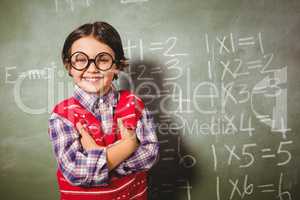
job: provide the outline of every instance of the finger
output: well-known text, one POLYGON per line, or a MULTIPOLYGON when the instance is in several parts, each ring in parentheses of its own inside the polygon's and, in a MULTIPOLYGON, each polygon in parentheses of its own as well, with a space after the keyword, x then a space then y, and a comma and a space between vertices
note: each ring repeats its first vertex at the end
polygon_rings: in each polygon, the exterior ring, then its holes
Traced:
POLYGON ((123 120, 120 118, 118 120, 118 125, 119 129, 124 136, 125 134, 128 135, 129 128, 128 130, 124 124, 123 120))
POLYGON ((76 122, 76 128, 77 128, 79 133, 82 135, 86 134, 86 132, 83 126, 79 121, 77 124, 76 122))
POLYGON ((77 128, 80 133, 82 128, 83 127, 81 123, 79 122, 76 123, 76 128, 77 128))
POLYGON ((120 130, 124 130, 124 127, 123 122, 121 118, 118 118, 117 122, 118 124, 118 128, 119 126, 120 130))
POLYGON ((127 136, 127 130, 124 126, 123 122, 121 118, 117 118, 119 119, 117 121, 119 130, 122 136, 125 136, 123 137, 127 136))

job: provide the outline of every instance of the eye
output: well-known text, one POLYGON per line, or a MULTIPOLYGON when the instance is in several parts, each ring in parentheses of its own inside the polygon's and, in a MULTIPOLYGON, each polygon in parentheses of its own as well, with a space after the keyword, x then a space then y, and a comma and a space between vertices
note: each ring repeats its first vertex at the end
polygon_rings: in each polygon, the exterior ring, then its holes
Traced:
POLYGON ((75 56, 75 60, 73 61, 78 62, 86 62, 87 60, 86 56, 82 54, 78 54, 75 56))
POLYGON ((110 56, 106 55, 101 55, 103 56, 99 56, 99 61, 102 62, 110 62, 111 58, 110 56))
POLYGON ((83 54, 85 53, 79 52, 74 53, 71 57, 71 65, 77 69, 81 69, 85 67, 86 67, 87 63, 88 63, 88 59, 87 55, 83 54))

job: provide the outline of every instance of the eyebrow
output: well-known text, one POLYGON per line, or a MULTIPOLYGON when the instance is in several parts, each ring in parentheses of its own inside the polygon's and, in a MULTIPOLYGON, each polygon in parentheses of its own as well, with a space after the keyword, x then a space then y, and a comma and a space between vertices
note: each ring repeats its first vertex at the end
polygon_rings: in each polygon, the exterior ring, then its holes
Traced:
MULTIPOLYGON (((114 60, 115 58, 116 60, 115 55, 112 54, 106 51, 100 51, 102 52, 97 52, 93 58, 95 58, 98 54, 102 53, 106 53, 112 56, 114 60)), ((79 50, 80 51, 75 51, 70 53, 70 56, 77 52, 81 52, 85 54, 90 58, 91 58, 86 52, 79 50)))

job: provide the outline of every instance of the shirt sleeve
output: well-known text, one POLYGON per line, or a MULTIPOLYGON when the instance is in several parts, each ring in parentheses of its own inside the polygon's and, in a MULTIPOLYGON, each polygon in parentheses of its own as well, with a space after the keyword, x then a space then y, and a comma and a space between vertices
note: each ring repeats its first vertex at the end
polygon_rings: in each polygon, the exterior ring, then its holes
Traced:
POLYGON ((82 146, 79 140, 79 135, 74 127, 71 122, 63 118, 55 113, 53 113, 49 120, 49 135, 59 168, 66 179, 70 184, 77 186, 104 186, 108 184, 109 176, 109 171, 106 159, 106 149, 98 149, 85 151, 82 146))
POLYGON ((120 163, 114 170, 116 172, 120 175, 126 175, 136 171, 148 170, 156 163, 158 159, 159 145, 155 130, 153 118, 150 112, 145 108, 142 113, 142 118, 137 122, 136 134, 140 144, 136 151, 126 160, 120 163))

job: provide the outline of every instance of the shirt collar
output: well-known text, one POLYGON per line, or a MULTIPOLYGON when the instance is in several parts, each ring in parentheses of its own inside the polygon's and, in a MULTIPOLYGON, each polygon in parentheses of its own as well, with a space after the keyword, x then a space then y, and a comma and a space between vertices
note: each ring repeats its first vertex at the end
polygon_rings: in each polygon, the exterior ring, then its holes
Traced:
POLYGON ((111 87, 107 93, 101 96, 97 95, 98 94, 89 93, 80 88, 79 86, 75 84, 74 94, 73 94, 76 99, 85 107, 91 112, 93 112, 93 109, 95 105, 96 107, 95 103, 102 104, 100 103, 110 104, 115 107, 118 100, 118 91, 113 87, 111 87))

